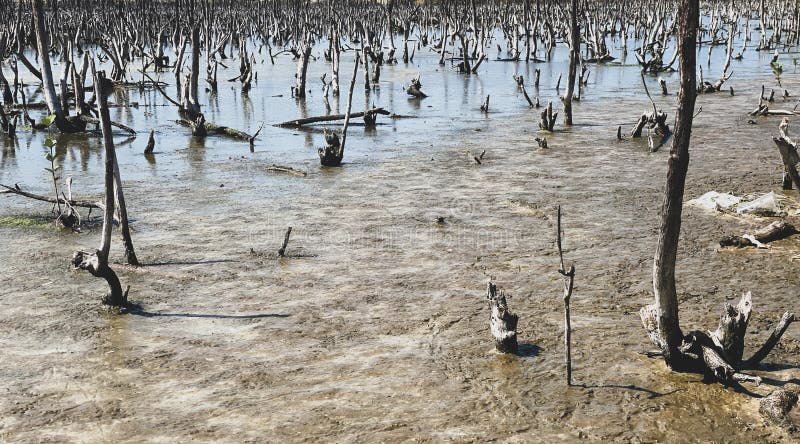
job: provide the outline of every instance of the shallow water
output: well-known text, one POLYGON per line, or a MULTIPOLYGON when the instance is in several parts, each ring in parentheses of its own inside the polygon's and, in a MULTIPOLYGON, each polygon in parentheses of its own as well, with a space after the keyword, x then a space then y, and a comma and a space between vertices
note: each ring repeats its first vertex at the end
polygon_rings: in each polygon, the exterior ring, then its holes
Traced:
MULTIPOLYGON (((126 316, 111 316, 98 307, 104 283, 68 268, 72 252, 97 246, 100 226, 95 219, 80 235, 58 231, 45 222, 50 206, 0 195, 0 439, 11 441, 173 441, 187 437, 200 441, 506 441, 759 442, 789 438, 786 431, 762 422, 755 397, 779 385, 796 389, 798 333, 791 328, 771 357, 771 379, 748 395, 667 370, 662 362, 638 354, 651 348, 638 320, 638 308, 651 302, 651 268, 669 146, 651 155, 644 140, 617 142, 617 126, 629 131, 641 113, 650 110, 632 53, 624 66, 593 66, 582 101, 574 105, 576 126, 547 134, 550 150, 536 150, 538 111, 528 109, 511 76, 523 73, 530 94, 561 109, 555 86, 559 73, 566 73, 567 51, 559 46, 552 63, 485 62, 478 75, 464 76, 437 65, 438 55, 420 49, 413 64, 384 67, 379 88, 365 95, 360 72, 353 100, 355 110, 375 104, 407 118, 380 118, 375 130, 352 125, 342 168, 320 168, 315 148, 325 143, 320 128, 297 130, 272 127, 270 123, 326 113, 319 77, 330 68, 317 47, 309 71, 309 94, 304 104, 289 97, 296 64, 283 55, 273 65, 257 53, 258 79, 248 97, 230 79, 234 70, 221 71, 218 96, 201 95, 207 120, 251 132, 266 123, 252 152, 246 144, 213 137, 197 141, 174 122, 178 114, 155 91, 119 90, 111 102, 138 102, 140 107, 112 109, 112 119, 138 129, 139 137, 126 145, 118 135, 118 155, 138 257, 146 267, 114 266, 141 311, 126 316), (509 306, 520 315, 521 357, 494 353, 483 292, 489 278, 512 294, 509 306), (564 387, 561 285, 555 246, 555 207, 564 208, 565 258, 578 268, 572 305, 574 388, 564 387), (402 86, 419 73, 428 99, 409 100, 402 86), (273 162, 309 172, 305 178, 264 171, 273 162), (155 163, 141 155, 150 128, 156 129, 155 163), (294 227, 285 259, 275 257, 287 226, 294 227), (531 85, 535 68, 543 70, 539 91, 531 85), (488 115, 478 109, 486 94, 492 95, 488 115), (482 166, 471 158, 486 150, 482 166)), ((796 310, 798 239, 778 241, 768 250, 720 251, 715 245, 721 237, 766 223, 686 208, 677 276, 683 329, 715 328, 722 303, 752 290, 755 304, 748 351, 758 346, 784 310, 796 310)), ((777 88, 767 54, 748 50, 743 61, 732 61, 734 96, 724 93, 699 96, 686 196, 691 199, 711 190, 746 195, 780 190, 780 157, 772 142, 780 117, 759 118, 754 126, 746 123, 763 84, 777 88)), ((20 132, 16 144, 0 139, 0 183, 18 183, 35 192, 49 193, 42 133, 20 132)), ((57 135, 62 175, 73 177, 75 196, 100 198, 103 162, 100 139, 57 135)), ((662 98, 655 76, 646 78, 655 102, 673 118, 678 75, 665 73, 671 95, 662 98)), ((784 55, 782 85, 794 95, 800 88, 792 55, 784 55)), ((699 51, 706 78, 718 78, 725 47, 717 46, 708 70, 706 46, 699 51)), ((342 56, 342 92, 352 71, 352 52, 342 56)), ((115 236, 111 260, 121 260, 120 242, 115 236)), ((331 110, 343 112, 346 104, 330 100, 331 110)), ((792 109, 793 97, 774 106, 792 109)))

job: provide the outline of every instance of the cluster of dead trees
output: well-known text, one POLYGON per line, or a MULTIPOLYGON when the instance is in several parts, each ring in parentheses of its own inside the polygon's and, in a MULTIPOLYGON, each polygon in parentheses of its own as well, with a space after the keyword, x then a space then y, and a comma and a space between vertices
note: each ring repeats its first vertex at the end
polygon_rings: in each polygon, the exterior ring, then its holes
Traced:
MULTIPOLYGON (((761 378, 745 372, 756 368, 775 346, 796 317, 788 311, 779 319, 766 342, 749 358, 744 357, 745 337, 753 306, 752 295, 747 291, 735 306, 725 302, 718 327, 712 333, 696 329, 684 334, 679 322, 679 307, 675 274, 686 176, 689 163, 689 148, 697 94, 705 92, 698 84, 697 67, 697 49, 700 25, 700 8, 697 0, 681 0, 675 19, 677 38, 676 58, 680 77, 680 87, 668 167, 667 179, 653 269, 654 304, 642 308, 640 312, 641 321, 650 340, 659 350, 648 355, 662 357, 668 366, 676 371, 702 373, 727 385, 738 385, 744 382, 760 384, 761 378)), ((487 297, 491 311, 490 325, 497 349, 502 352, 513 353, 517 351, 516 328, 519 318, 509 310, 506 295, 490 283, 487 297)), ((797 153, 797 145, 788 137, 787 120, 781 127, 781 137, 774 139, 781 153, 788 179, 800 189, 800 180, 796 168, 800 160, 797 153)), ((561 249, 560 210, 558 224, 558 247, 562 262, 559 270, 565 277, 565 338, 567 381, 571 383, 569 304, 575 268, 565 271, 561 249)), ((645 126, 649 125, 662 134, 670 133, 665 113, 658 111, 653 104, 653 112, 642 116, 631 135, 638 137, 645 126)), ((793 229, 785 224, 773 223, 763 236, 772 236, 793 229)), ((543 114, 542 129, 547 129, 550 118, 543 114)))
MULTIPOLYGON (((752 308, 752 296, 747 292, 735 306, 725 304, 718 328, 712 334, 697 330, 686 333, 680 327, 675 271, 690 140, 697 93, 717 93, 731 77, 730 61, 741 57, 751 39, 750 21, 758 21, 758 51, 800 44, 800 13, 790 2, 748 2, 704 1, 702 7, 711 21, 700 26, 701 2, 694 0, 611 2, 588 0, 481 2, 476 0, 425 2, 406 0, 369 1, 227 0, 204 2, 138 0, 92 4, 75 0, 57 2, 0 0, 0 127, 5 137, 14 137, 20 121, 38 130, 51 124, 62 133, 101 132, 105 151, 104 200, 100 203, 76 200, 70 195, 50 197, 34 195, 17 186, 3 185, 3 192, 74 207, 84 206, 103 210, 103 225, 100 245, 94 252, 75 252, 73 265, 107 281, 110 291, 104 302, 117 308, 127 304, 127 292, 108 263, 114 210, 118 208, 127 264, 138 265, 129 230, 121 178, 112 135, 113 126, 134 135, 137 131, 110 120, 108 97, 117 88, 154 88, 175 106, 181 122, 197 137, 221 135, 253 144, 260 130, 252 134, 206 121, 199 82, 204 69, 208 95, 218 91, 218 68, 238 58, 239 75, 227 81, 237 83, 245 95, 258 80, 254 68, 256 53, 273 63, 277 56, 291 56, 297 62, 297 75, 290 89, 296 100, 307 100, 308 70, 316 44, 327 44, 322 56, 330 65, 330 80, 323 76, 324 96, 340 94, 340 62, 354 56, 346 114, 294 120, 278 126, 293 126, 344 119, 341 132, 325 131, 326 146, 318 150, 321 165, 337 166, 342 163, 350 118, 363 117, 366 125, 374 125, 378 114, 388 114, 382 107, 352 112, 352 95, 362 68, 365 91, 378 86, 384 64, 411 63, 417 51, 434 51, 442 64, 463 75, 474 75, 489 58, 487 51, 497 44, 496 62, 538 62, 549 60, 557 44, 566 44, 571 52, 562 109, 566 125, 573 125, 573 101, 579 101, 590 63, 606 63, 625 57, 630 45, 644 75, 677 70, 681 78, 674 127, 670 130, 665 112, 655 109, 642 115, 629 136, 639 138, 646 127, 653 152, 672 135, 666 187, 653 269, 654 304, 641 309, 640 316, 647 334, 668 366, 679 371, 703 372, 729 385, 760 379, 746 373, 766 357, 795 318, 789 311, 781 318, 767 342, 750 358, 744 359, 744 338, 752 308), (20 81, 20 66, 40 81, 44 107, 52 118, 46 125, 31 118, 28 111, 37 106, 26 100, 26 85, 20 81), (696 50, 702 47, 726 46, 726 60, 717 80, 705 81, 696 50), (61 62, 62 74, 56 78, 50 61, 56 56, 61 62), (171 90, 161 76, 170 71, 175 80, 171 90), (110 75, 96 68, 98 62, 110 65, 110 75), (734 37, 744 42, 734 57, 734 37), (616 42, 622 53, 611 54, 616 42), (501 34, 504 47, 495 40, 501 34)), ((490 283, 486 294, 491 311, 491 327, 498 351, 518 352, 516 329, 519 318, 510 311, 507 296, 490 283)), ((570 306, 576 267, 565 268, 561 246, 561 216, 558 212, 559 272, 564 280, 565 330, 567 381, 571 385, 570 306)), ((797 147, 785 131, 776 139, 789 181, 800 189, 797 147)), ((558 114, 551 101, 541 112, 540 130, 554 131, 558 114)), ((419 76, 405 90, 414 100, 426 98, 419 76)), ((523 77, 514 78, 531 109, 541 105, 527 94, 523 77)), ((763 92, 757 115, 765 115, 763 92)), ((291 227, 279 254, 284 255, 291 227)), ((488 95, 481 110, 489 111, 488 95)), ((661 81, 662 94, 668 94, 665 82, 661 81)), ((539 89, 538 69, 533 85, 539 89)))

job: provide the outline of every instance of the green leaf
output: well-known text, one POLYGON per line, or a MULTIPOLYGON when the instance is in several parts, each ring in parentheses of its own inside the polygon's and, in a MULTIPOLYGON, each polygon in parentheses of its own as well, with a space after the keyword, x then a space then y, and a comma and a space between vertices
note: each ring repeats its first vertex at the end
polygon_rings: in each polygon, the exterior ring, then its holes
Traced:
POLYGON ((44 145, 49 148, 50 148, 54 147, 56 143, 54 139, 48 136, 44 142, 44 145))
POLYGON ((52 154, 49 153, 45 155, 46 159, 47 160, 51 162, 53 161, 53 157, 52 154))
POLYGON ((45 171, 52 173, 50 174, 54 173, 54 170, 50 168, 45 168, 45 171))
POLYGON ((50 126, 54 121, 56 116, 51 114, 44 117, 42 119, 41 123, 45 126, 50 126))

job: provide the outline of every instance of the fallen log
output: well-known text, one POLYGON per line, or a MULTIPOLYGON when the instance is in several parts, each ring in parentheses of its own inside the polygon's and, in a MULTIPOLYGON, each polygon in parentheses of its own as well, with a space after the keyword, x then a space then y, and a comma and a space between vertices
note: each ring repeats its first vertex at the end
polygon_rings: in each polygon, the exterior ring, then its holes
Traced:
MULTIPOLYGON (((304 125, 312 124, 322 122, 327 122, 340 120, 344 120, 347 116, 346 114, 335 114, 333 115, 321 116, 298 119, 275 124, 272 126, 279 127, 299 128, 304 125)), ((383 108, 379 107, 380 108, 375 108, 362 112, 350 113, 350 118, 358 118, 369 114, 376 115, 374 114, 390 115, 391 113, 383 108)))
MULTIPOLYGON (((246 141, 251 145, 253 145, 256 137, 258 136, 263 126, 258 129, 253 135, 244 132, 237 129, 208 122, 202 119, 202 123, 205 134, 214 134, 229 137, 238 140, 246 141)), ((186 119, 181 119, 176 122, 186 127, 193 128, 193 132, 195 131, 193 123, 186 119)))
POLYGON ((104 207, 102 203, 98 202, 93 202, 85 200, 65 199, 61 197, 57 199, 50 197, 36 194, 24 191, 17 185, 11 187, 0 183, 0 187, 6 188, 0 193, 5 194, 15 194, 41 201, 48 202, 54 204, 66 204, 75 207, 92 208, 103 209, 104 207))
MULTIPOLYGON (((123 124, 113 121, 109 121, 109 125, 121 129, 135 137, 137 133, 135 130, 123 124)), ((79 119, 87 123, 95 124, 100 126, 100 120, 86 115, 80 115, 79 119)))
POLYGON ((720 242, 720 246, 725 247, 732 246, 741 248, 751 246, 761 246, 766 243, 782 239, 792 235, 798 233, 794 226, 782 220, 777 220, 767 226, 756 231, 751 234, 744 234, 740 236, 726 236, 720 242))
POLYGON ((303 177, 307 176, 306 172, 289 167, 274 164, 265 168, 266 171, 271 172, 287 174, 303 177))

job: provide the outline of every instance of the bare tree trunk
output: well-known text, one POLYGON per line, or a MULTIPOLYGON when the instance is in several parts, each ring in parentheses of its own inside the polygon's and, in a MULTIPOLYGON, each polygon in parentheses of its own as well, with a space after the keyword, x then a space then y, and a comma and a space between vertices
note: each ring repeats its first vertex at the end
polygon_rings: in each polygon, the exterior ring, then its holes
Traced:
POLYGON ((680 81, 680 87, 673 140, 668 163, 667 181, 657 248, 654 261, 653 280, 658 330, 666 363, 672 367, 675 359, 680 359, 678 349, 682 341, 682 333, 679 325, 678 306, 675 279, 675 265, 680 232, 683 197, 686 177, 689 161, 689 148, 696 95, 696 51, 697 31, 699 24, 699 0, 681 0, 678 15, 678 41, 680 81))
POLYGON ((63 132, 74 132, 74 128, 67 120, 56 91, 49 55, 49 39, 47 29, 45 25, 43 5, 41 0, 33 0, 32 7, 36 40, 36 45, 41 73, 45 101, 51 114, 55 115, 55 123, 59 130, 63 132))
POLYGON ((191 71, 189 77, 189 82, 187 90, 184 94, 183 98, 185 111, 189 112, 189 116, 192 120, 201 113, 198 91, 200 58, 200 44, 199 27, 194 27, 192 31, 191 40, 192 44, 191 65, 191 71))
MULTIPOLYGON (((136 255, 130 232, 128 216, 122 185, 119 167, 114 149, 113 153, 114 161, 114 184, 117 207, 119 212, 120 227, 124 245, 126 262, 130 265, 139 266, 140 264, 136 255)), ((113 145, 113 139, 111 133, 111 129, 109 124, 107 136, 104 129, 104 143, 109 143, 113 145)))
POLYGON ((311 45, 307 40, 311 37, 306 36, 301 46, 301 50, 300 57, 298 61, 298 67, 296 75, 295 98, 305 98, 306 81, 307 75, 308 63, 311 53, 311 45))
POLYGON ((568 83, 566 92, 564 98, 565 125, 573 125, 572 106, 572 102, 574 93, 574 89, 577 73, 577 65, 580 54, 580 31, 577 19, 577 0, 571 0, 570 29, 571 29, 570 46, 570 55, 568 75, 568 83))
POLYGON ((78 251, 73 256, 72 262, 75 267, 88 271, 94 276, 104 278, 110 287, 110 294, 106 295, 103 300, 105 304, 117 307, 125 307, 127 300, 127 291, 123 293, 120 282, 116 274, 108 265, 108 260, 110 249, 114 207, 114 176, 115 158, 113 140, 110 140, 111 128, 106 96, 103 92, 101 84, 105 77, 96 71, 94 63, 91 65, 95 88, 95 94, 98 99, 98 106, 104 139, 105 157, 105 191, 104 214, 100 247, 94 254, 78 251))
POLYGON ((341 50, 338 30, 335 30, 331 33, 334 40, 331 50, 331 59, 332 78, 331 82, 332 86, 332 95, 338 97, 340 92, 339 71, 341 50))

